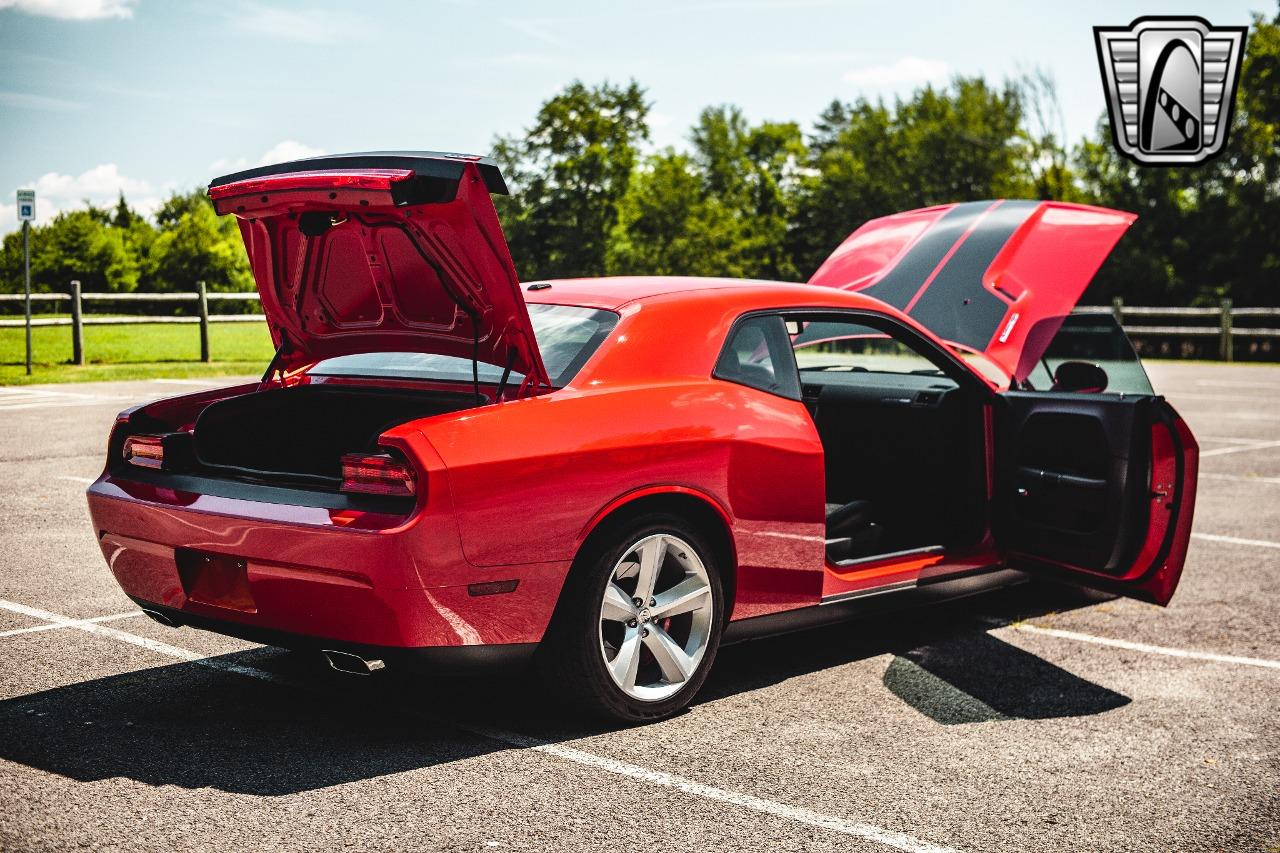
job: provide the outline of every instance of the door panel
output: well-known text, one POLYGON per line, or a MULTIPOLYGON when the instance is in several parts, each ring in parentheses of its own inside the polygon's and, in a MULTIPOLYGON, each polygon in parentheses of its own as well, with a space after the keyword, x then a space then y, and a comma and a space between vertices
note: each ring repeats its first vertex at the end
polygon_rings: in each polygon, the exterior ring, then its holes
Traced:
POLYGON ((1002 395, 1006 407, 997 434, 998 477, 996 499, 997 536, 1016 568, 1046 571, 1125 595, 1165 605, 1176 587, 1190 530, 1198 450, 1189 430, 1162 398, 1154 396, 1012 392, 1002 395))

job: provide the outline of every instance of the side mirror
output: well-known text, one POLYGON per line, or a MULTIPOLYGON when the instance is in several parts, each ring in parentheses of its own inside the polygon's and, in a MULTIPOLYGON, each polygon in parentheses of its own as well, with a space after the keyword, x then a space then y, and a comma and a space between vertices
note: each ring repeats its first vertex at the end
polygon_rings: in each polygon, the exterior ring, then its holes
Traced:
POLYGON ((1108 383, 1108 376, 1104 370, 1094 363, 1079 361, 1066 361, 1059 365, 1053 375, 1052 391, 1088 393, 1099 393, 1106 390, 1108 383))

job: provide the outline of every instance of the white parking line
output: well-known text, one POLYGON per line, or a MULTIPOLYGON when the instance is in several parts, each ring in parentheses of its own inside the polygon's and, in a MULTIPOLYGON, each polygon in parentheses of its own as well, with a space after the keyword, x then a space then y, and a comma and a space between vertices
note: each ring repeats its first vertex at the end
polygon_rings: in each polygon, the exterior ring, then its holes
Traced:
POLYGON ((88 485, 94 483, 94 478, 65 475, 60 475, 56 479, 88 485))
POLYGON ((1192 532, 1191 537, 1193 538, 1211 542, 1240 545, 1276 549, 1280 549, 1280 542, 1243 538, 1221 535, 1192 532))
POLYGON ((272 675, 261 670, 206 657, 197 653, 148 638, 95 623, 72 619, 61 615, 5 600, 0 600, 0 608, 53 623, 60 627, 67 627, 143 648, 154 652, 209 668, 266 680, 274 680, 272 675))
POLYGON ((1280 419, 1278 416, 1272 414, 1253 411, 1232 411, 1228 412, 1216 411, 1212 413, 1214 417, 1259 421, 1272 421, 1280 419))
POLYGON ((219 387, 218 381, 191 379, 158 378, 149 381, 159 384, 193 386, 208 387, 212 388, 219 387))
POLYGON ((1216 448, 1201 452, 1199 457, 1203 458, 1270 448, 1280 447, 1280 441, 1262 441, 1246 445, 1242 444, 1228 447, 1216 448))
POLYGON ((139 616, 143 615, 141 611, 132 611, 128 612, 101 616, 80 620, 74 620, 75 624, 49 623, 4 631, 0 631, 0 638, 72 627, 79 627, 85 624, 94 624, 139 616))
POLYGON ((1066 630, 1042 627, 1026 623, 1017 623, 1006 627, 1013 630, 1140 652, 1165 656, 1276 669, 1280 669, 1280 661, 1248 657, 1236 656, 1166 647, 1097 636, 1066 630))
POLYGON ((1198 475, 1200 479, 1238 482, 1280 485, 1280 477, 1271 477, 1238 475, 1207 473, 1201 473, 1198 475))
POLYGON ((1196 380, 1195 384, 1199 386, 1222 387, 1250 387, 1280 390, 1280 385, 1271 383, 1252 381, 1224 380, 1217 379, 1211 380, 1205 380, 1196 380))
MULTIPOLYGON (((909 853, 958 853, 954 849, 933 844, 902 833, 704 784, 680 776, 627 763, 572 747, 551 743, 515 733, 451 723, 455 728, 514 747, 541 752, 569 761, 639 781, 670 788, 696 797, 733 805, 794 822, 873 842, 909 853)), ((305 687, 258 669, 203 656, 195 652, 84 620, 75 620, 50 612, 0 599, 0 608, 47 621, 58 627, 73 628, 120 641, 201 666, 295 687, 305 687)))
POLYGON ((955 853, 953 849, 938 846, 904 834, 861 823, 853 822, 826 814, 704 784, 673 774, 654 770, 570 747, 546 742, 512 733, 478 727, 462 726, 468 731, 521 748, 534 750, 641 782, 671 788, 690 795, 733 805, 799 823, 874 842, 900 850, 915 853, 955 853))
POLYGON ((1216 401, 1243 402, 1260 402, 1266 399, 1265 395, 1219 394, 1211 394, 1192 392, 1177 392, 1167 395, 1176 402, 1185 399, 1216 401))
POLYGON ((37 409, 96 405, 129 399, 122 395, 103 395, 80 392, 61 391, 43 388, 2 387, 0 391, 0 411, 11 411, 37 409))

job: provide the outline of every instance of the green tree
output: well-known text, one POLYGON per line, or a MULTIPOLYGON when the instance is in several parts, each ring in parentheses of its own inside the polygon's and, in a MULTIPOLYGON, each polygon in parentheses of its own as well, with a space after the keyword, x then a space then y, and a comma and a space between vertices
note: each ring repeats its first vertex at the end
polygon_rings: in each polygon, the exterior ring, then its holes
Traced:
POLYGON ((525 280, 547 277, 597 275, 605 270, 608 239, 618 219, 618 208, 638 162, 640 142, 648 139, 647 115, 649 107, 643 89, 634 82, 622 87, 606 83, 592 88, 576 81, 541 106, 534 123, 524 136, 497 140, 494 153, 515 193, 511 198, 499 200, 499 210, 516 265, 525 280))
POLYGON ((1077 179, 1071 168, 1070 153, 1065 146, 1065 120, 1058 96, 1056 82, 1048 71, 1038 68, 1022 75, 1015 83, 1022 115, 1020 167, 1031 194, 1036 198, 1069 201, 1079 200, 1080 194, 1077 179))
POLYGON ((704 177, 688 155, 668 149, 650 158, 633 176, 627 192, 620 204, 619 219, 611 235, 606 258, 606 269, 611 274, 738 276, 748 274, 739 264, 740 223, 718 197, 706 193, 704 177))
MULTIPOLYGON (((126 244, 123 232, 105 224, 101 209, 90 208, 59 213, 48 224, 31 229, 31 266, 33 291, 41 292, 66 291, 71 280, 80 280, 85 291, 130 292, 138 287, 140 273, 136 257, 126 244)), ((22 291, 22 256, 20 231, 6 235, 1 263, 7 291, 16 292, 22 291)))
POLYGON ((731 106, 704 109, 692 132, 693 158, 703 175, 703 192, 717 199, 736 223, 735 268, 744 276, 784 280, 796 278, 798 274, 786 243, 787 233, 794 216, 800 170, 806 158, 806 150, 799 126, 793 122, 764 122, 754 127, 750 126, 739 108, 731 106))
POLYGON ((148 282, 154 290, 190 291, 196 288, 199 281, 205 281, 211 291, 234 291, 253 290, 254 283, 235 217, 219 217, 203 191, 195 190, 185 194, 176 194, 164 203, 157 214, 160 230, 150 248, 148 282))
POLYGON ((795 265, 804 278, 853 230, 868 219, 903 210, 956 201, 1025 196, 1034 192, 1026 170, 1022 101, 1014 83, 995 89, 980 78, 957 77, 947 88, 923 87, 908 99, 898 99, 893 106, 861 100, 850 104, 835 102, 822 112, 811 141, 807 175, 800 183, 793 226, 789 242, 795 265))

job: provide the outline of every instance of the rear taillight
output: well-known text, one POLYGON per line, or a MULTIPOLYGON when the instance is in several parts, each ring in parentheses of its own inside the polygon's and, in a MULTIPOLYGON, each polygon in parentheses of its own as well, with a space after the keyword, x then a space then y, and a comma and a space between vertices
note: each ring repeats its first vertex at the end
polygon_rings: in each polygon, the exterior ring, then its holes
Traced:
POLYGON ((164 437, 156 435, 135 435, 126 438, 123 445, 123 457, 125 461, 136 466, 155 469, 162 469, 164 462, 164 437))
POLYGON ((122 457, 125 462, 138 467, 174 472, 188 470, 192 467, 194 458, 193 437, 190 432, 173 432, 157 434, 142 434, 127 436, 122 444, 122 457))
POLYGON ((341 491, 388 496, 414 496, 417 491, 416 478, 412 468, 406 463, 386 454, 346 454, 341 459, 343 480, 341 491))

